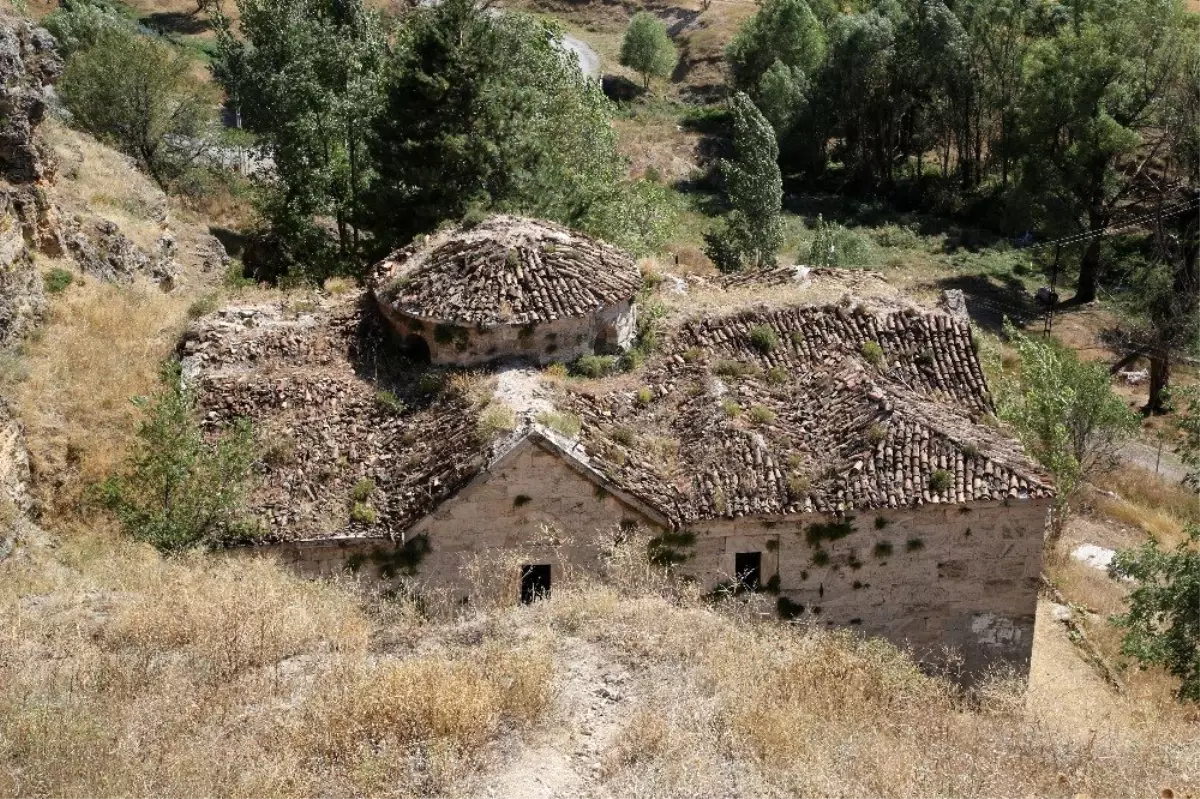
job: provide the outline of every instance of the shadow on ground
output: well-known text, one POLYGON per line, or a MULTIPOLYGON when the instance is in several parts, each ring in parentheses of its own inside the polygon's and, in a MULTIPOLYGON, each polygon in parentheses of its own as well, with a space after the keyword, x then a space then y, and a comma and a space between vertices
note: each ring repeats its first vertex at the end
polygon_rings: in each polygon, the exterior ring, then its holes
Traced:
POLYGON ((183 35, 194 35, 203 33, 212 29, 211 22, 196 15, 183 12, 156 12, 143 17, 139 21, 142 25, 163 33, 171 33, 183 35))
POLYGON ((932 281, 931 285, 939 290, 961 289, 967 299, 968 314, 974 324, 992 333, 999 333, 1007 316, 1014 324, 1023 325, 1043 315, 1045 311, 1025 289, 1017 278, 992 278, 982 275, 957 275, 932 281))

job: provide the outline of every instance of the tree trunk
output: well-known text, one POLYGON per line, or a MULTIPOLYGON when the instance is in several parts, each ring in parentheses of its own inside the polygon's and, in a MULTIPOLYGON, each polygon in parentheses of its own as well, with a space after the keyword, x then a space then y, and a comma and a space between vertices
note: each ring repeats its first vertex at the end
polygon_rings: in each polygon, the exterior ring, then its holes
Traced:
POLYGON ((1096 298, 1100 268, 1100 262, 1101 240, 1098 234, 1107 225, 1107 218, 1101 213, 1092 209, 1089 213, 1089 229, 1096 236, 1087 243, 1081 263, 1076 295, 1073 299, 1074 303, 1079 304, 1093 302, 1096 298))
POLYGON ((1149 397, 1146 409, 1148 413, 1156 415, 1164 413, 1166 408, 1167 389, 1169 385, 1171 369, 1170 348, 1157 343, 1150 353, 1149 397))

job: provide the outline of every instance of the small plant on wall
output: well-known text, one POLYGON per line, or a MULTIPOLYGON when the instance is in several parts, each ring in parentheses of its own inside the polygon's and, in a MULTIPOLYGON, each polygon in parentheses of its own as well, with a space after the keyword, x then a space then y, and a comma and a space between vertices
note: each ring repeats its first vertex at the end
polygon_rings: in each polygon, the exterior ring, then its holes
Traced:
POLYGON ((689 531, 665 531, 649 541, 647 550, 648 558, 652 564, 670 569, 689 560, 692 556, 691 552, 684 551, 694 547, 696 539, 695 534, 689 531))

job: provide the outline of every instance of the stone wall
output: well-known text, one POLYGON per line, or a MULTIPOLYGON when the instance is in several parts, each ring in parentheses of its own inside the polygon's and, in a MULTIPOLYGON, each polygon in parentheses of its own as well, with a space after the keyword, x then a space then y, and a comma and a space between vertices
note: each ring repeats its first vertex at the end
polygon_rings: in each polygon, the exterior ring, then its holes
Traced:
POLYGON ((400 314, 384 303, 379 306, 402 341, 412 346, 413 336, 419 337, 429 351, 430 360, 438 365, 471 366, 508 358, 520 358, 536 364, 571 361, 583 355, 594 354, 598 341, 605 352, 620 352, 632 345, 636 326, 636 307, 629 301, 603 309, 592 316, 563 318, 531 325, 457 326, 400 314))
MULTIPOLYGON (((850 627, 911 648, 918 658, 938 659, 944 646, 959 649, 969 673, 1004 660, 1025 672, 1029 667, 1047 501, 1031 500, 1009 503, 983 502, 966 505, 928 505, 919 509, 861 513, 844 523, 815 515, 770 519, 714 520, 694 527, 695 543, 678 547, 688 559, 680 569, 711 590, 732 580, 736 553, 761 552, 763 586, 788 601, 800 620, 829 626, 850 627)), ((511 596, 516 601, 517 563, 550 563, 553 581, 561 580, 564 562, 590 572, 621 529, 635 523, 651 534, 656 525, 631 502, 607 493, 558 455, 529 442, 412 529, 407 537, 426 536, 431 548, 418 565, 417 587, 463 602, 475 589, 464 567, 475 557, 490 558, 494 568, 504 562, 511 596)), ((347 541, 280 545, 272 551, 314 576, 345 573, 349 562, 371 571, 370 555, 380 542, 347 541)))

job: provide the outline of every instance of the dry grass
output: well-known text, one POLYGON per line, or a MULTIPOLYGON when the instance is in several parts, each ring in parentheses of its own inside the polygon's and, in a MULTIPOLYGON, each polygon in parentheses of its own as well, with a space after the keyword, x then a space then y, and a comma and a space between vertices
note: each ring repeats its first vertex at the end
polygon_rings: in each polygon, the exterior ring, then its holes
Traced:
POLYGON ((1173 546, 1184 538, 1183 529, 1185 524, 1200 524, 1200 497, 1183 485, 1166 480, 1144 469, 1133 466, 1125 466, 1093 480, 1098 488, 1118 494, 1116 498, 1095 494, 1091 499, 1092 504, 1099 510, 1116 521, 1144 531, 1165 546, 1173 546))
POLYGON ((536 721, 553 700, 554 659, 541 638, 448 647, 424 656, 373 654, 369 646, 372 627, 383 622, 421 634, 415 614, 368 613, 354 593, 334 584, 299 580, 265 559, 199 557, 165 561, 150 549, 108 538, 98 547, 76 541, 52 559, 40 551, 0 563, 0 712, 0 795, 389 795, 444 794, 472 773, 485 746, 499 735, 536 721))
POLYGON ((24 379, 6 391, 15 401, 24 424, 39 490, 53 494, 42 497, 50 511, 69 506, 78 500, 81 486, 106 476, 121 459, 139 412, 129 400, 154 390, 162 361, 169 355, 182 330, 189 298, 142 285, 119 287, 88 280, 82 285, 74 285, 51 300, 49 323, 26 345, 23 361, 24 379))

